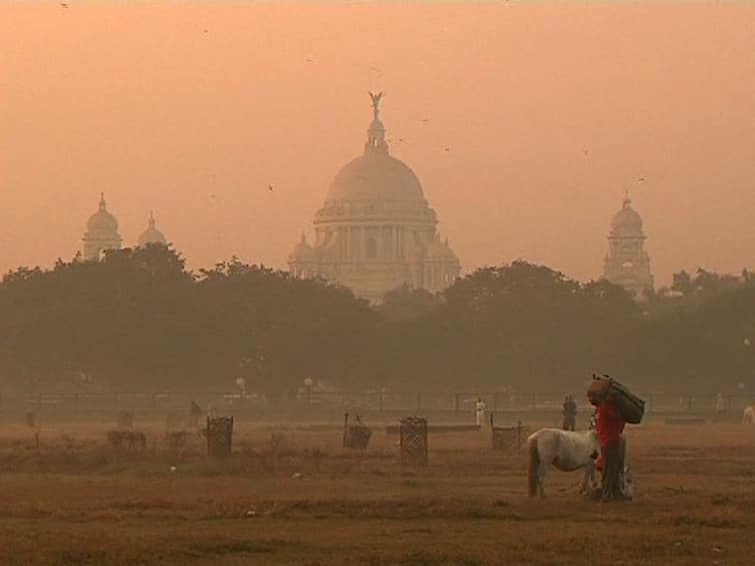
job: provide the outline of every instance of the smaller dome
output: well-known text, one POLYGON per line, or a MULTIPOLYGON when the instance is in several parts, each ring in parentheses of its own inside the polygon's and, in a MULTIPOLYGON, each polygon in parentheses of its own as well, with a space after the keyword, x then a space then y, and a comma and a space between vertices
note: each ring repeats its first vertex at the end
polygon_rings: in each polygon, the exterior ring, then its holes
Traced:
POLYGON ((307 243, 305 234, 302 234, 301 240, 295 247, 289 257, 289 263, 301 263, 314 261, 316 256, 313 248, 307 243))
POLYGON ((443 259, 447 258, 447 247, 441 242, 439 234, 436 233, 435 237, 433 239, 427 247, 425 253, 425 257, 428 259, 443 259))
POLYGON ((624 200, 622 209, 614 215, 611 225, 613 232, 632 233, 641 234, 642 230, 642 217, 631 207, 631 200, 627 194, 624 200))
POLYGON ((445 252, 447 259, 457 262, 459 261, 458 257, 455 252, 454 252, 450 246, 448 239, 446 239, 444 243, 445 252))
POLYGON ((118 223, 116 218, 107 211, 103 192, 99 205, 99 210, 88 219, 87 224, 87 228, 89 232, 101 232, 116 233, 118 228, 118 223))
POLYGON ((138 237, 138 245, 143 247, 149 244, 154 244, 167 245, 167 241, 163 233, 156 228, 154 216, 150 213, 149 223, 148 228, 138 237))
POLYGON ((425 253, 425 258, 429 260, 438 260, 446 262, 458 262, 458 258, 451 248, 447 239, 444 243, 440 238, 440 236, 437 232, 433 240, 428 246, 425 253))

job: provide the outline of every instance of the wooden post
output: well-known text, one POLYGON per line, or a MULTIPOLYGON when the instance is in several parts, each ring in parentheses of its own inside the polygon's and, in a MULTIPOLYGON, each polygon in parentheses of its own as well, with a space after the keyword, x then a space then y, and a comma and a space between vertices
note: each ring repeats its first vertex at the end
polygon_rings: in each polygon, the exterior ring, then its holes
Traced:
POLYGON ((520 419, 517 422, 517 429, 516 444, 517 450, 520 449, 521 445, 521 432, 522 428, 520 419))
POLYGON ((343 430, 342 447, 346 447, 347 443, 348 427, 348 421, 349 413, 345 411, 344 416, 344 426, 343 430))

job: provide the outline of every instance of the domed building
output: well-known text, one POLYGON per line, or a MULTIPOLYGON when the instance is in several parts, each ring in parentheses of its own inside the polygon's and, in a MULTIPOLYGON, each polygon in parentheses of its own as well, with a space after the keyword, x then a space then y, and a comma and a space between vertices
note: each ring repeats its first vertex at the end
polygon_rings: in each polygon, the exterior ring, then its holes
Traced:
POLYGON ((148 227, 138 238, 138 246, 143 247, 152 244, 167 245, 167 241, 163 233, 156 228, 156 224, 154 216, 151 211, 148 223, 148 227))
POLYGON ((116 218, 107 211, 104 193, 102 193, 98 211, 90 217, 87 223, 87 230, 83 238, 83 256, 85 260, 99 260, 105 250, 121 248, 122 239, 118 232, 118 222, 116 218))
POLYGON ((336 175, 331 184, 325 202, 314 218, 315 238, 311 246, 304 235, 290 255, 288 261, 291 272, 300 277, 320 276, 351 288, 357 296, 379 303, 388 291, 403 285, 437 292, 449 286, 460 273, 460 262, 446 240, 442 242, 437 230, 437 216, 426 200, 419 179, 407 165, 390 155, 385 137, 386 130, 379 116, 379 105, 382 94, 371 94, 374 118, 368 129, 363 153, 345 165, 336 175))
POLYGON ((650 268, 650 259, 644 248, 646 237, 643 232, 642 218, 632 207, 628 192, 623 202, 622 208, 614 215, 611 225, 611 231, 608 237, 609 243, 609 251, 604 260, 604 277, 609 281, 625 288, 638 300, 643 300, 646 296, 647 292, 653 289, 654 283, 650 268))

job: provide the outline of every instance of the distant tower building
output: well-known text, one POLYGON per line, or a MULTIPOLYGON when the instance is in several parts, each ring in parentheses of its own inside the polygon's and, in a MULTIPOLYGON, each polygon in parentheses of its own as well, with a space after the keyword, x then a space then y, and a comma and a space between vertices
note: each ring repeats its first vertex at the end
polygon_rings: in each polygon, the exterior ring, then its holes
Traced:
POLYGON ((102 254, 105 250, 116 249, 120 249, 122 240, 118 232, 118 223, 115 217, 108 212, 106 208, 106 204, 103 192, 99 205, 99 210, 88 219, 87 226, 87 230, 83 238, 83 256, 85 260, 99 260, 102 254))
POLYGON ((323 207, 315 214, 315 240, 310 246, 304 235, 288 258, 290 271, 299 277, 320 276, 351 288, 357 296, 379 303, 388 291, 405 284, 435 292, 446 289, 460 273, 460 262, 446 240, 442 242, 437 230, 438 222, 435 211, 429 206, 418 178, 408 166, 390 155, 385 138, 386 130, 379 117, 379 104, 382 94, 371 94, 374 118, 369 127, 363 155, 357 157, 345 165, 333 179, 323 207))
POLYGON ((143 247, 149 244, 154 244, 167 245, 167 241, 164 235, 156 227, 155 217, 151 211, 148 223, 148 228, 138 237, 138 246, 143 247))
POLYGON ((641 216, 631 207, 631 200, 627 191, 621 210, 615 214, 611 226, 611 231, 608 237, 609 245, 609 251, 604 261, 604 278, 615 284, 620 285, 633 294, 636 300, 642 300, 646 298, 647 292, 652 290, 654 283, 650 268, 650 261, 647 253, 644 249, 645 236, 643 230, 641 216))

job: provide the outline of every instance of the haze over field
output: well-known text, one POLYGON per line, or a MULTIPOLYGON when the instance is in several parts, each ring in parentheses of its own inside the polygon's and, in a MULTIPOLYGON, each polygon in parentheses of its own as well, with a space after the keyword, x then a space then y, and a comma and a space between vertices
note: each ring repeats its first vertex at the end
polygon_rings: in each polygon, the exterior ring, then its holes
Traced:
POLYGON ((0 20, 0 271, 72 257, 80 247, 85 224, 103 190, 126 243, 132 245, 154 208, 160 227, 196 268, 236 255, 246 261, 281 267, 303 228, 311 234, 311 221, 339 167, 360 152, 371 115, 367 90, 386 91, 382 114, 394 154, 413 168, 466 270, 522 257, 558 268, 580 279, 600 277, 610 219, 628 187, 645 222, 652 267, 660 284, 667 283, 671 272, 700 265, 722 272, 753 266, 755 190, 755 6, 743 3, 703 4, 528 4, 380 6, 329 5, 101 4, 70 2, 66 9, 57 3, 2 5, 0 20))

